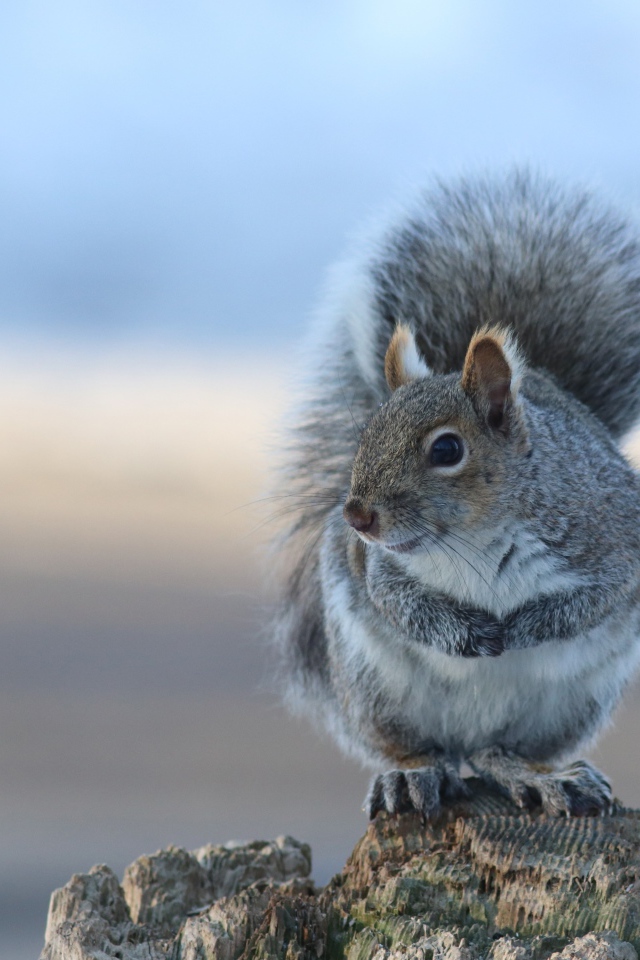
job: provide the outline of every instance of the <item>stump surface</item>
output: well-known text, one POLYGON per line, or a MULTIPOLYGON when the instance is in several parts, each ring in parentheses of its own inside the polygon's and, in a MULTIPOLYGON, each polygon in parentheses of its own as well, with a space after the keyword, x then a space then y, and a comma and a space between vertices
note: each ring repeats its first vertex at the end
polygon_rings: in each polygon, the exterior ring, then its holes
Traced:
POLYGON ((417 960, 538 960, 586 957, 595 960, 636 960, 640 942, 640 812, 622 809, 609 817, 558 819, 524 813, 476 783, 472 800, 449 806, 435 823, 424 824, 418 816, 379 816, 359 841, 344 868, 324 889, 316 890, 310 879, 310 848, 288 837, 269 842, 202 848, 192 853, 174 847, 139 859, 126 870, 122 887, 108 867, 95 867, 86 875, 78 875, 52 895, 43 960, 166 960, 248 960, 252 958, 287 960, 385 960, 405 957, 417 960))

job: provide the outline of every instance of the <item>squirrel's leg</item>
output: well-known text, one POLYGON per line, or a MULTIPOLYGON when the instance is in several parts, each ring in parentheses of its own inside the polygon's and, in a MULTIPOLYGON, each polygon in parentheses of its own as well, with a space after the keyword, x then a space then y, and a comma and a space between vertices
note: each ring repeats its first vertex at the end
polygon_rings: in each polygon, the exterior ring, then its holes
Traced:
POLYGON ((375 776, 371 781, 364 807, 371 821, 380 810, 393 814, 415 811, 428 819, 437 815, 441 807, 441 800, 467 796, 469 791, 459 772, 459 763, 452 758, 435 756, 419 758, 424 765, 410 769, 397 769, 375 776))
POLYGON ((497 656, 503 652, 502 629, 498 621, 486 612, 462 607, 446 596, 429 593, 418 581, 407 576, 393 561, 379 550, 367 552, 365 580, 369 598, 380 615, 406 638, 424 645, 431 646, 448 654, 466 657, 497 656))
POLYGON ((505 616, 502 623, 504 633, 503 640, 506 649, 536 646, 549 640, 568 640, 594 627, 604 619, 615 606, 623 602, 625 595, 616 583, 606 583, 599 586, 590 585, 556 593, 543 595, 522 605, 505 616))
POLYGON ((468 757, 467 761, 477 775, 490 785, 496 787, 506 794, 521 808, 530 808, 541 805, 545 812, 553 815, 582 816, 611 812, 613 801, 610 783, 603 774, 586 761, 578 761, 563 769, 556 770, 531 762, 515 754, 497 747, 480 751, 468 757))

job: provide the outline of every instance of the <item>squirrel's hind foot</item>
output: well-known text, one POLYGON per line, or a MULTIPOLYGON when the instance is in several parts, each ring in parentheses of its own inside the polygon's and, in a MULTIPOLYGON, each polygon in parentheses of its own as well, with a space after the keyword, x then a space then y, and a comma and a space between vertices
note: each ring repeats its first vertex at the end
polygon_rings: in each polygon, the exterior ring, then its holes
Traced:
POLYGON ((458 766, 451 761, 439 758, 432 763, 418 768, 407 770, 396 769, 376 776, 372 779, 364 805, 364 809, 370 820, 374 819, 378 812, 383 811, 393 814, 417 812, 426 819, 432 819, 440 812, 442 799, 454 799, 469 795, 469 790, 459 773, 458 766))
POLYGON ((556 816, 589 816, 610 814, 613 809, 613 797, 610 783, 602 773, 586 761, 578 761, 561 770, 542 769, 518 756, 499 749, 488 749, 469 757, 469 762, 475 772, 486 782, 504 792, 521 808, 530 809, 541 806, 545 813, 556 816))

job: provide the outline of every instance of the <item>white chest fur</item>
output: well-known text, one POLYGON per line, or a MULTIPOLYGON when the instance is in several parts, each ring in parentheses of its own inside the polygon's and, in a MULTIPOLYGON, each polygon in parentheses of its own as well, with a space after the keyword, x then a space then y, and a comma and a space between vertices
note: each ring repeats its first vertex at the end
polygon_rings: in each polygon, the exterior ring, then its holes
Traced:
POLYGON ((449 533, 436 545, 427 552, 413 553, 399 559, 408 572, 431 590, 451 596, 460 603, 484 609, 501 616, 536 596, 574 587, 580 582, 578 577, 563 569, 560 562, 540 539, 528 531, 523 524, 513 524, 491 531, 468 533, 449 533))
POLYGON ((396 660, 394 665, 396 689, 389 692, 405 722, 427 741, 432 738, 444 747, 466 754, 498 742, 525 755, 537 755, 539 759, 550 759, 559 753, 572 752, 606 720, 639 654, 633 629, 609 622, 591 633, 564 643, 551 642, 529 650, 507 652, 498 659, 467 660, 449 657, 429 649, 420 650, 417 657, 402 657, 405 677, 396 660), (594 708, 601 715, 595 728, 590 724, 594 708))
MULTIPOLYGON (((357 617, 342 616, 342 639, 348 659, 367 664, 373 673, 378 703, 417 739, 463 756, 496 744, 545 762, 569 755, 595 734, 608 717, 640 656, 638 614, 622 623, 611 618, 587 634, 562 642, 549 642, 530 649, 505 652, 500 658, 468 659, 448 656, 431 648, 406 643, 385 630, 373 631, 357 617)), ((366 713, 370 708, 369 701, 362 706, 366 713)))
MULTIPOLYGON (((391 718, 412 734, 410 738, 464 756, 495 743, 537 759, 554 759, 577 748, 605 722, 640 654, 640 610, 624 610, 583 635, 562 643, 551 641, 528 649, 508 651, 498 658, 466 658, 449 656, 429 646, 406 641, 380 619, 371 617, 367 606, 353 605, 350 582, 329 551, 323 551, 324 600, 333 656, 346 675, 358 676, 357 696, 349 696, 348 713, 368 718, 374 702, 382 715, 391 718)), ((478 560, 474 544, 472 566, 464 575, 461 558, 453 562, 445 550, 441 565, 434 557, 410 558, 416 572, 431 588, 446 591, 462 601, 502 612, 541 592, 552 592, 571 582, 542 543, 519 532, 516 549, 507 530, 486 541, 484 562, 478 560), (499 568, 506 553, 509 560, 499 568)), ((361 738, 338 737, 367 762, 380 763, 376 751, 368 752, 361 738)), ((367 729, 368 720, 356 720, 356 727, 367 729)))

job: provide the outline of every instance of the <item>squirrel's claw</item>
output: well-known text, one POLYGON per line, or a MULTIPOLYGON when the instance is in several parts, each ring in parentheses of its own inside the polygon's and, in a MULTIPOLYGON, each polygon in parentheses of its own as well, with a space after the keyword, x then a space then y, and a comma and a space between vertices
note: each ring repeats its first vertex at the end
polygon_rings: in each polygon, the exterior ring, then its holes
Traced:
POLYGON ((534 768, 522 758, 496 748, 481 752, 469 758, 469 762, 477 774, 491 785, 506 793, 520 807, 530 809, 535 806, 541 806, 544 812, 552 815, 585 816, 611 813, 614 805, 610 783, 602 773, 585 761, 578 761, 563 769, 542 771, 534 768))
POLYGON ((372 779, 364 805, 364 809, 370 820, 374 819, 378 812, 383 811, 393 814, 416 812, 426 819, 431 819, 439 813, 442 797, 451 798, 466 795, 467 789, 454 764, 445 760, 440 760, 431 765, 409 770, 394 770, 376 776, 372 779))
POLYGON ((577 816, 604 814, 609 814, 613 813, 614 803, 610 782, 602 773, 585 761, 577 761, 564 770, 560 771, 558 775, 562 777, 562 784, 565 791, 570 798, 571 814, 577 816))

